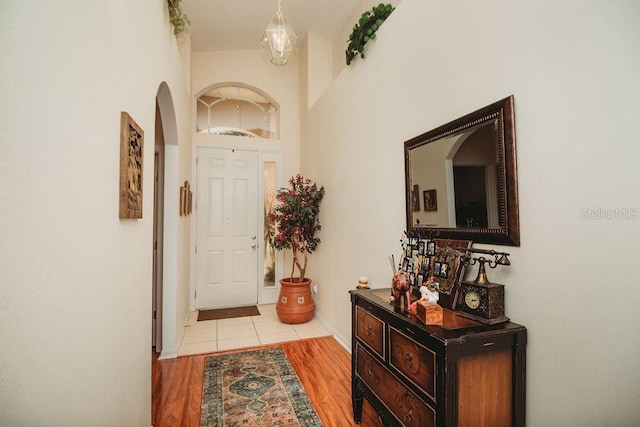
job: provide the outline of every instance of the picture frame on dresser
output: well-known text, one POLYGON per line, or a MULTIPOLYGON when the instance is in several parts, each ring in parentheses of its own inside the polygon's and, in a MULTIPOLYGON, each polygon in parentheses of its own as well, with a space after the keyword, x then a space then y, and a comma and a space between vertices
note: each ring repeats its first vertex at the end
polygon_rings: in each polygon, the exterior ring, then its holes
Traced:
POLYGON ((458 250, 471 248, 473 243, 471 240, 439 239, 433 239, 435 246, 435 253, 432 258, 433 273, 434 279, 438 284, 437 288, 439 295, 438 304, 444 308, 451 309, 455 309, 457 302, 460 284, 464 276, 467 267, 458 250), (446 275, 442 273, 442 268, 445 264, 446 275))
POLYGON ((436 243, 433 241, 428 241, 426 247, 426 255, 431 256, 435 255, 436 243))
POLYGON ((433 272, 435 277, 440 277, 441 271, 441 267, 442 263, 437 261, 434 264, 433 272))
POLYGON ((464 274, 467 264, 463 262, 459 249, 469 249, 473 242, 469 240, 447 239, 427 239, 414 236, 407 236, 402 239, 402 250, 398 267, 400 271, 406 273, 413 293, 415 297, 420 298, 419 288, 427 281, 432 281, 439 294, 438 304, 444 308, 455 309, 457 301, 459 286, 464 274), (421 274, 422 280, 417 279, 421 274))

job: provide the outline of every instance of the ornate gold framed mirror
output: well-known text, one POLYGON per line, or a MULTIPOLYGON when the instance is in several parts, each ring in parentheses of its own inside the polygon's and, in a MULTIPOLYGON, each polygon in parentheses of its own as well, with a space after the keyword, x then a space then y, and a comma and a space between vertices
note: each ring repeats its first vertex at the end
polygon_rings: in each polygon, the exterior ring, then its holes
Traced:
POLYGON ((404 142, 405 161, 407 230, 415 234, 443 238, 471 240, 475 242, 520 246, 520 240, 516 162, 514 100, 510 96, 404 142))

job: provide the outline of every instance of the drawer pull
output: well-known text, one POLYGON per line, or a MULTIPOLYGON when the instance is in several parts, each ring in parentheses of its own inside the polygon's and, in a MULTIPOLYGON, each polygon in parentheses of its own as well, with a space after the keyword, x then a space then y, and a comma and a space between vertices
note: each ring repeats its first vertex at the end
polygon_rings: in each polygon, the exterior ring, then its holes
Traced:
POLYGON ((367 369, 367 374, 368 376, 372 376, 372 371, 371 369, 367 369))
POLYGON ((411 409, 409 409, 404 417, 404 421, 405 423, 409 423, 411 421, 412 417, 412 413, 411 409))
POLYGON ((411 362, 413 359, 413 355, 411 353, 407 353, 406 358, 405 358, 407 362, 411 362))
POLYGON ((372 328, 371 324, 369 324, 367 325, 367 329, 366 331, 367 335, 371 336, 372 332, 372 328))

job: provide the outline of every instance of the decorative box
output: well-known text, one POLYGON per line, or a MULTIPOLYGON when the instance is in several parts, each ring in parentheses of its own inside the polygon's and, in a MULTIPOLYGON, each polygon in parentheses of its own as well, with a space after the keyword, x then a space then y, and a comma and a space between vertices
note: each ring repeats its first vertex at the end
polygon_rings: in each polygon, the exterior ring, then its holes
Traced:
POLYGON ((418 319, 427 325, 443 325, 443 309, 438 303, 432 302, 425 300, 418 300, 416 306, 416 315, 418 319))

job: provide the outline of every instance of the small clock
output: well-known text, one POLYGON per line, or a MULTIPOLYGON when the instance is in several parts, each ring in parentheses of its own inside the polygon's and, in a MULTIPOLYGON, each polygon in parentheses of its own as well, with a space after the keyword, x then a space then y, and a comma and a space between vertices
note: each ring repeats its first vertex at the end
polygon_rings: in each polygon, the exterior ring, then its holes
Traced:
POLYGON ((476 283, 464 281, 460 284, 459 295, 457 305, 457 313, 462 316, 487 324, 495 324, 509 321, 509 318, 505 316, 504 291, 504 285, 489 283, 476 283))

